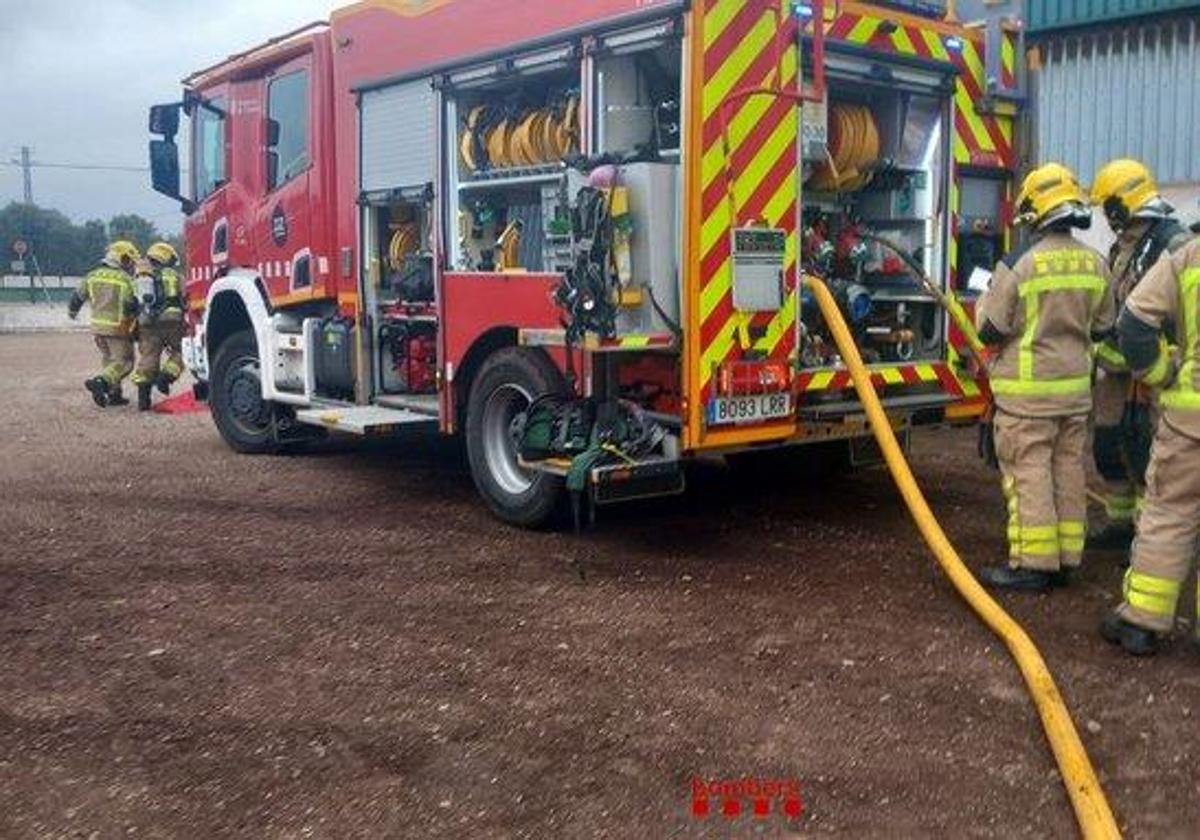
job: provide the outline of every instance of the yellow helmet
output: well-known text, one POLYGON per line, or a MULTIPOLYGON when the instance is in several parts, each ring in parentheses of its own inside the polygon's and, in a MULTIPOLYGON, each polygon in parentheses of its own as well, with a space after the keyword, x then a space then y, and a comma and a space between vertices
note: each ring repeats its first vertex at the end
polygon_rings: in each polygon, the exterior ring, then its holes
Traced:
POLYGON ((1057 163, 1047 163, 1035 169, 1024 179, 1017 201, 1017 222, 1040 228, 1053 222, 1069 218, 1076 226, 1085 226, 1090 219, 1087 196, 1073 172, 1064 165, 1057 163))
POLYGON ((1159 217, 1167 214, 1169 210, 1161 199, 1153 174, 1146 165, 1134 159, 1118 159, 1110 162, 1099 170, 1091 189, 1092 204, 1102 207, 1112 227, 1120 231, 1134 219, 1143 216, 1159 217))
POLYGON ((139 249, 131 242, 124 240, 113 241, 109 246, 104 257, 104 262, 112 268, 125 268, 132 271, 134 266, 141 257, 139 249))
POLYGON ((155 263, 161 266, 174 266, 178 261, 178 255, 175 249, 169 243, 160 241, 153 244, 148 248, 146 253, 147 257, 155 263))

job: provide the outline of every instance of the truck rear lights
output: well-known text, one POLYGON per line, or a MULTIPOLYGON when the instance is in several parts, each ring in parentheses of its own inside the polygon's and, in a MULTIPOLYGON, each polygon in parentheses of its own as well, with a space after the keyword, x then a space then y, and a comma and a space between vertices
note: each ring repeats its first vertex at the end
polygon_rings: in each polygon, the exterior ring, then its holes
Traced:
POLYGON ((778 393, 789 390, 791 381, 791 368, 786 362, 772 361, 737 361, 727 363, 720 368, 718 379, 719 392, 725 396, 737 396, 778 393))

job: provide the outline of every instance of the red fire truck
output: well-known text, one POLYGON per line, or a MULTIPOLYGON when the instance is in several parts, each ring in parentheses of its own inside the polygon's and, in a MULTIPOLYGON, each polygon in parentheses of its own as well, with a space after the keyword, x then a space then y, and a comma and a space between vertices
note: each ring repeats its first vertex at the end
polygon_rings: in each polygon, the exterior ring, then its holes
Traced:
POLYGON ((189 76, 180 101, 150 110, 153 185, 184 205, 190 331, 185 354, 222 437, 239 452, 264 453, 331 431, 372 435, 425 424, 464 437, 475 482, 492 509, 506 521, 532 526, 545 520, 568 489, 594 504, 680 490, 682 459, 706 452, 771 463, 865 438, 865 420, 825 324, 798 281, 803 270, 822 274, 836 294, 897 428, 969 419, 980 410, 980 393, 959 363, 956 331, 918 277, 959 293, 976 267, 990 268, 1007 244, 1018 93, 1019 28, 1004 21, 964 27, 933 0, 880 3, 759 0, 367 0, 189 76), (189 118, 189 185, 183 195, 177 141, 182 114, 189 118))

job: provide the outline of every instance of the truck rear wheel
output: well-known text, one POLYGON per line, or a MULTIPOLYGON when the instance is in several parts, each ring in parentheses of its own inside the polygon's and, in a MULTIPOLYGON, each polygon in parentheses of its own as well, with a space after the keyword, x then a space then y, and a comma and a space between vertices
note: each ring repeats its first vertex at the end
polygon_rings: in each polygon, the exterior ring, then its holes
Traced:
POLYGON ((214 421, 222 437, 231 448, 240 453, 257 454, 272 452, 278 448, 274 428, 271 403, 262 398, 261 385, 261 365, 255 334, 250 330, 242 330, 228 337, 219 347, 213 362, 209 386, 209 404, 214 421))
POLYGON ((564 484, 562 478, 521 468, 518 459, 518 444, 515 431, 516 419, 537 397, 549 393, 562 393, 566 390, 561 374, 543 354, 524 348, 505 348, 496 352, 483 364, 470 389, 467 412, 466 437, 469 463, 476 486, 496 516, 508 523, 524 527, 539 527, 550 519, 562 498, 564 484))

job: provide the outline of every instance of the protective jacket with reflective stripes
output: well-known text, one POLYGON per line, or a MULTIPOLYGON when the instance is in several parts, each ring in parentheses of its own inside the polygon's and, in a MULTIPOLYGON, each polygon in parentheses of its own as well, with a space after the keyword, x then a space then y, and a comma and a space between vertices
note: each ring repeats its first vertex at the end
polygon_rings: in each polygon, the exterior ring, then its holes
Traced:
POLYGON ((86 276, 75 291, 71 304, 72 310, 77 310, 85 302, 90 304, 92 334, 104 336, 128 336, 132 331, 136 321, 129 310, 136 293, 132 278, 125 271, 101 265, 86 276))
MULTIPOLYGON (((1112 275, 1117 311, 1122 308, 1130 293, 1164 253, 1175 253, 1191 241, 1192 235, 1173 217, 1137 221, 1119 234, 1109 253, 1109 265, 1112 275)), ((1097 364, 1110 373, 1129 373, 1128 365, 1120 352, 1115 336, 1098 344, 1096 348, 1097 364)))
POLYGON ((1054 417, 1088 413, 1092 407, 1091 382, 1094 340, 1113 329, 1116 313, 1110 274, 1102 255, 1065 232, 1049 232, 1023 251, 1009 256, 996 267, 989 290, 981 297, 977 310, 978 325, 986 334, 999 335, 998 352, 989 371, 997 407, 1010 414, 1028 417, 1054 417))
MULTIPOLYGON (((1182 434, 1200 441, 1200 237, 1184 248, 1160 260, 1131 293, 1124 312, 1161 334, 1171 326, 1178 342, 1178 348, 1168 347, 1164 339, 1157 358, 1149 368, 1133 364, 1136 374, 1151 386, 1163 388, 1160 399, 1164 420, 1182 434)), ((1140 356, 1134 346, 1126 346, 1126 334, 1122 331, 1122 350, 1132 362, 1140 356)))
POLYGON ((161 289, 161 308, 157 318, 161 321, 178 321, 182 319, 185 305, 182 286, 179 274, 174 268, 164 267, 157 270, 158 285, 161 289))

